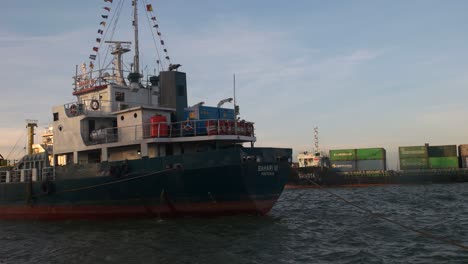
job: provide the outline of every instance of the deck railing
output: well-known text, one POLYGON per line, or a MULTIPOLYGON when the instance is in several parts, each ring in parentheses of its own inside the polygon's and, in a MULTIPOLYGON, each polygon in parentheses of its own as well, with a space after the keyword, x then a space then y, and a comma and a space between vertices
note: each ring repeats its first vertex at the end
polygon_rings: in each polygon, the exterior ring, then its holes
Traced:
POLYGON ((47 167, 40 170, 35 168, 29 169, 19 169, 0 171, 0 183, 12 183, 33 182, 50 180, 51 181, 55 181, 55 167, 47 167))
POLYGON ((89 137, 89 142, 92 144, 99 144, 117 142, 128 142, 142 139, 153 138, 175 138, 188 137, 205 136, 228 135, 254 137, 254 126, 252 122, 228 120, 226 119, 212 119, 208 120, 189 120, 181 122, 169 123, 164 122, 116 128, 111 128, 101 129, 93 131, 89 137))
POLYGON ((55 181, 55 167, 46 167, 42 169, 42 173, 41 178, 42 181, 50 180, 51 181, 55 181))
POLYGON ((114 102, 107 100, 101 100, 94 99, 90 100, 83 100, 79 102, 72 102, 64 104, 65 112, 68 117, 72 117, 82 115, 87 115, 91 114, 96 115, 108 114, 112 112, 118 111, 134 107, 141 106, 141 103, 131 102, 114 102))

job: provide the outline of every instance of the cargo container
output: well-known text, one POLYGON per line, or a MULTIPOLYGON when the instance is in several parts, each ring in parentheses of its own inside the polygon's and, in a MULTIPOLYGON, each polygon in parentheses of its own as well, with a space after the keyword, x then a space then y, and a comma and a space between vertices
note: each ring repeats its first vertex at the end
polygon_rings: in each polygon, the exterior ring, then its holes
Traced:
POLYGON ((456 157, 430 157, 429 160, 429 167, 432 169, 441 169, 454 168, 458 168, 459 166, 458 157, 454 156, 456 157))
POLYGON ((356 169, 356 161, 352 160, 354 161, 331 161, 331 169, 337 172, 346 172, 355 171, 356 169))
POLYGON ((234 110, 233 109, 223 108, 219 108, 219 119, 221 119, 234 120, 235 118, 234 110))
POLYGON ((427 158, 428 156, 428 147, 426 146, 407 146, 403 147, 399 147, 399 155, 400 159, 404 159, 423 158, 427 158))
POLYGON ((358 171, 382 171, 386 170, 386 160, 384 159, 380 159, 376 160, 359 160, 355 163, 357 164, 356 167, 358 171))
POLYGON ((356 160, 356 149, 343 149, 341 150, 330 150, 329 152, 331 161, 352 161, 356 160))
POLYGON ((459 150, 458 153, 460 157, 468 157, 468 144, 461 144, 463 145, 459 145, 458 150, 459 150))
POLYGON ((208 134, 206 125, 205 121, 196 121, 194 124, 194 130, 196 131, 196 135, 202 136, 200 135, 206 135, 208 134))
POLYGON ((357 149, 356 152, 357 160, 385 160, 386 158, 386 153, 385 149, 381 148, 365 148, 363 149, 357 149))
POLYGON ((464 156, 466 157, 459 157, 460 161, 460 167, 463 168, 468 168, 468 156, 464 156))
POLYGON ((215 107, 201 106, 199 108, 199 119, 201 120, 214 119, 218 119, 219 117, 219 108, 215 107))
POLYGON ((205 106, 198 106, 196 107, 186 108, 184 111, 184 120, 199 120, 222 119, 228 119, 232 120, 235 119, 234 111, 233 109, 221 108, 205 106))
POLYGON ((429 163, 428 158, 411 158, 401 159, 400 157, 400 169, 403 170, 409 170, 424 169, 428 169, 429 167, 429 163))
POLYGON ((457 146, 455 145, 445 145, 443 146, 429 146, 428 149, 428 156, 431 157, 456 157, 457 155, 457 146))

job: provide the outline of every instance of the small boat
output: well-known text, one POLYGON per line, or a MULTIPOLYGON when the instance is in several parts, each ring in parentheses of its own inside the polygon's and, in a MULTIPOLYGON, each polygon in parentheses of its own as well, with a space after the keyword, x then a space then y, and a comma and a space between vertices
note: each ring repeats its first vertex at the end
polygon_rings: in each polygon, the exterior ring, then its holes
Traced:
POLYGON ((238 106, 234 103, 233 108, 223 108, 222 104, 232 102, 231 98, 222 101, 215 107, 204 106, 202 102, 192 106, 188 106, 186 73, 179 71, 181 65, 171 63, 153 8, 146 0, 142 6, 139 0, 132 0, 133 16, 133 42, 104 38, 115 36, 111 23, 118 21, 121 5, 113 7, 112 0, 104 0, 103 14, 89 63, 75 69, 73 93, 77 100, 56 106, 52 109, 53 122, 45 135, 41 144, 33 144, 33 134, 38 121, 28 120, 29 135, 28 154, 16 163, 2 163, 0 170, 0 219, 94 219, 123 217, 128 218, 246 214, 264 214, 268 213, 282 193, 290 171, 292 150, 285 148, 257 148, 254 123, 240 118, 238 106), (148 16, 154 38, 159 40, 155 74, 144 74, 140 68, 138 15, 142 8, 148 16), (133 49, 133 61, 129 66, 124 63, 122 58, 133 49), (108 46, 108 53, 102 52, 108 46))

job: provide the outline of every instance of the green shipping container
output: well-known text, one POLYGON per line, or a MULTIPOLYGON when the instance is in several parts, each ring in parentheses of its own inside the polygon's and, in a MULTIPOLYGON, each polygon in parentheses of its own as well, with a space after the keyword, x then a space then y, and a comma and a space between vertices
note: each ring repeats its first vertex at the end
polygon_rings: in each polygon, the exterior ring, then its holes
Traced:
POLYGON ((405 159, 400 159, 400 169, 403 170, 407 170, 424 169, 428 169, 429 167, 429 163, 428 158, 409 158, 405 159))
POLYGON ((385 149, 381 148, 366 148, 364 149, 358 149, 356 150, 357 160, 385 160, 386 158, 386 153, 385 149))
POLYGON ((455 145, 446 145, 444 146, 429 146, 428 151, 428 156, 431 157, 456 157, 457 155, 457 146, 455 145))
POLYGON ((330 150, 329 152, 331 161, 347 161, 356 160, 356 149, 344 149, 342 150, 330 150))
POLYGON ((409 159, 418 158, 427 158, 428 156, 428 150, 427 146, 410 146, 406 147, 399 147, 399 158, 402 159, 406 159, 411 158, 409 159))
POLYGON ((431 169, 441 169, 454 168, 458 168, 459 166, 459 164, 458 157, 454 156, 456 157, 433 157, 429 158, 429 165, 431 169))

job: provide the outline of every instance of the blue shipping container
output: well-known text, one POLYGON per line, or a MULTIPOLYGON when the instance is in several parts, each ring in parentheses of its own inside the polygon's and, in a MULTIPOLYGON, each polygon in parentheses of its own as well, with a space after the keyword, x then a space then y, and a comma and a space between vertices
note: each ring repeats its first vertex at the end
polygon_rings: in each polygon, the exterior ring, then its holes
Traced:
POLYGON ((384 160, 358 160, 357 162, 357 166, 356 166, 358 171, 381 171, 386 170, 386 161, 384 160))
POLYGON ((232 109, 223 108, 219 108, 219 118, 222 119, 234 120, 235 118, 234 110, 232 109))
POLYGON ((217 119, 219 118, 219 109, 216 107, 200 106, 198 110, 198 119, 202 120, 217 119))
POLYGON ((331 166, 334 171, 341 172, 345 172, 356 171, 356 161, 331 161, 331 166))
POLYGON ((194 114, 195 114, 194 111, 186 109, 184 111, 184 120, 191 120, 195 119, 194 114))
POLYGON ((197 106, 199 107, 191 108, 186 108, 184 111, 184 120, 212 120, 223 119, 234 120, 235 118, 234 110, 233 109, 204 106, 197 106))

